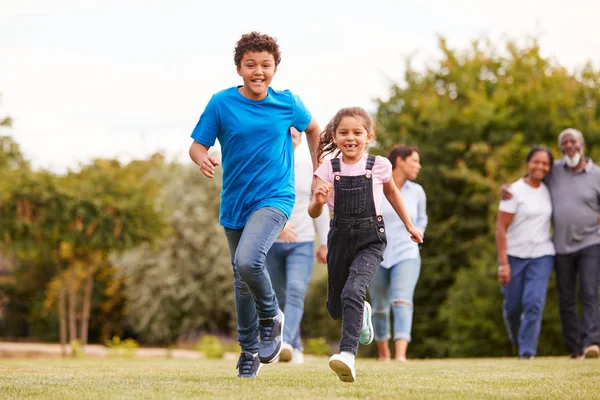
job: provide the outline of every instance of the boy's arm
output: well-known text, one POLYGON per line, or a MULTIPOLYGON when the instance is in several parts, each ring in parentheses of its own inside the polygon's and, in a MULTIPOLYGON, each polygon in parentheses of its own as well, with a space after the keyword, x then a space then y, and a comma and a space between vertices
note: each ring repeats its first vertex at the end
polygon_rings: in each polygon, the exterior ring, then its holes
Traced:
POLYGON ((208 154, 209 146, 202 145, 195 140, 190 147, 189 154, 192 160, 199 166, 201 171, 206 177, 210 178, 214 178, 214 167, 219 165, 219 161, 208 154))
POLYGON ((305 132, 313 166, 313 173, 317 169, 320 163, 317 157, 318 148, 319 140, 321 132, 319 125, 314 118, 313 118, 305 130, 305 132))

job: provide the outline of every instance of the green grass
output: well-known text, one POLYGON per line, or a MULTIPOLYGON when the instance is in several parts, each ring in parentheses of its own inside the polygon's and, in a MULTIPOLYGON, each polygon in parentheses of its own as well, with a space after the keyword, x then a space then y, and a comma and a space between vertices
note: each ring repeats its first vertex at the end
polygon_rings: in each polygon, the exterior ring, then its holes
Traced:
POLYGON ((342 383, 328 367, 326 357, 311 358, 304 365, 275 364, 264 366, 257 380, 236 378, 235 360, 129 359, 0 359, 0 399, 26 398, 31 399, 128 399, 132 398, 155 399, 219 398, 242 399, 334 398, 471 399, 523 399, 600 399, 600 360, 570 360, 566 358, 539 358, 532 361, 521 361, 510 359, 482 359, 414 360, 404 365, 395 363, 383 364, 371 359, 357 359, 357 381, 352 384, 342 383))

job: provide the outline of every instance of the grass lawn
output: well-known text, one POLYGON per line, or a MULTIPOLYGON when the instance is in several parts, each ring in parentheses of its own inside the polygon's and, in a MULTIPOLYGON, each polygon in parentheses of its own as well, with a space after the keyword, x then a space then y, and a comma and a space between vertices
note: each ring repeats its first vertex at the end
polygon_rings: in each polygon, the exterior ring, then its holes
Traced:
POLYGON ((328 367, 326 357, 312 358, 302 365, 276 364, 264 366, 257 379, 240 379, 236 377, 235 360, 133 359, 124 358, 80 359, 0 359, 0 399, 92 399, 125 398, 156 399, 221 398, 242 399, 335 398, 408 399, 412 398, 455 399, 533 398, 538 399, 600 399, 600 360, 570 360, 566 358, 539 358, 532 361, 522 361, 510 359, 474 359, 414 360, 405 365, 392 363, 383 364, 371 359, 358 359, 357 380, 354 384, 342 383, 328 367))

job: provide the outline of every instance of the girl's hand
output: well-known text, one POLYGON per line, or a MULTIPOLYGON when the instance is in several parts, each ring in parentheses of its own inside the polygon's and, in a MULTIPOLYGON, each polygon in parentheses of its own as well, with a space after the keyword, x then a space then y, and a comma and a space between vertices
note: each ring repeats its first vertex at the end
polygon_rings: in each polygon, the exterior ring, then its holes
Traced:
POLYGON ((412 240, 417 243, 422 243, 423 241, 423 236, 422 232, 413 225, 409 228, 407 228, 408 231, 411 235, 411 240, 412 240))
POLYGON ((499 283, 500 283, 504 286, 508 285, 511 279, 511 269, 509 264, 505 264, 498 267, 497 279, 499 283))
POLYGON ((212 157, 207 154, 202 160, 200 164, 200 169, 203 174, 207 177, 210 178, 214 178, 214 168, 220 164, 218 160, 212 157))
POLYGON ((332 189, 332 185, 329 183, 325 183, 314 190, 314 199, 316 203, 322 205, 326 203, 330 195, 332 189))

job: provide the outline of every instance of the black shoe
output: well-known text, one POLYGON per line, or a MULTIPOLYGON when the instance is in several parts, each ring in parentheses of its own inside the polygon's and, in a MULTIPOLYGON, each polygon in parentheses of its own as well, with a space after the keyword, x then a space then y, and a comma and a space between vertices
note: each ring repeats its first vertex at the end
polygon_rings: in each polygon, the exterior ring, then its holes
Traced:
POLYGON ((263 320, 259 320, 260 338, 258 357, 261 363, 267 364, 273 362, 279 355, 281 351, 283 342, 282 339, 284 322, 285 318, 282 311, 278 309, 278 313, 275 318, 263 320))
POLYGON ((257 378, 258 373, 262 366, 257 356, 256 356, 251 353, 243 351, 240 356, 237 364, 236 369, 238 369, 238 377, 245 378, 257 378))

